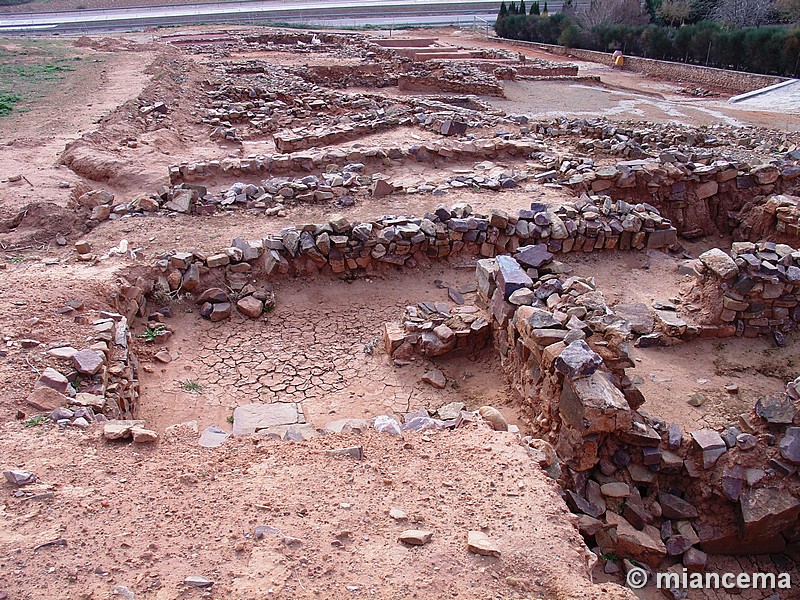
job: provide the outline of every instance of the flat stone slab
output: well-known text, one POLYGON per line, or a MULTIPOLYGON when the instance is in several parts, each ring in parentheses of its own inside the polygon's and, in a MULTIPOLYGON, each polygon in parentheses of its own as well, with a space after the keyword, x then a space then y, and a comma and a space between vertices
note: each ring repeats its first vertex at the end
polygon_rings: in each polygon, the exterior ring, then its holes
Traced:
POLYGON ((231 434, 215 426, 208 426, 203 432, 198 442, 201 447, 212 448, 222 445, 231 434))
POLYGON ((772 424, 791 424, 797 412, 797 410, 792 399, 783 393, 765 396, 758 399, 755 406, 756 413, 763 419, 772 424))
POLYGON ((632 332, 640 335, 652 333, 655 326, 655 317, 648 307, 643 303, 630 303, 628 304, 619 304, 613 307, 614 312, 620 317, 629 322, 632 332))
POLYGON ((722 279, 728 279, 738 274, 739 269, 734 260, 727 254, 723 251, 717 248, 712 248, 699 256, 700 261, 710 270, 715 274, 722 279))
POLYGON ((516 290, 532 285, 533 281, 522 268, 518 262, 511 257, 507 256, 498 256, 496 259, 497 270, 496 281, 497 287, 501 289, 505 300, 516 290))
POLYGON ((249 436, 260 430, 282 425, 289 425, 301 422, 301 416, 295 403, 274 403, 270 404, 250 404, 237 407, 234 411, 233 436, 249 436))

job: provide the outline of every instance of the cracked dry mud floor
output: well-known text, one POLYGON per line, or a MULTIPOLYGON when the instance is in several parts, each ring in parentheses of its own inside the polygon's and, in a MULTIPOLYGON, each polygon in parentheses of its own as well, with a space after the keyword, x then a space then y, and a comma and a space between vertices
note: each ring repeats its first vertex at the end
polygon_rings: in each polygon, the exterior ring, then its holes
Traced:
MULTIPOLYGON (((313 287, 300 280, 276 284, 277 308, 263 320, 253 321, 237 316, 221 324, 198 319, 196 308, 182 304, 175 307, 174 334, 165 345, 174 360, 166 366, 143 358, 156 348, 143 347, 142 360, 146 368, 142 378, 141 417, 162 428, 185 420, 198 420, 200 426, 215 425, 229 430, 226 421, 236 406, 256 402, 300 402, 307 421, 319 427, 330 421, 345 418, 366 418, 382 414, 400 414, 423 407, 433 410, 451 402, 464 401, 470 409, 486 404, 503 406, 512 402, 509 387, 501 376, 497 354, 490 348, 479 353, 434 361, 452 383, 442 391, 418 381, 429 366, 418 360, 404 368, 396 368, 382 349, 382 323, 398 319, 406 305, 426 300, 453 303, 433 281, 440 280, 454 286, 470 284, 474 278, 473 268, 447 268, 437 265, 424 271, 421 277, 383 277, 347 282, 320 278, 313 287), (180 382, 195 381, 203 388, 198 392, 185 392, 180 382)), ((474 300, 475 293, 464 293, 466 303, 474 300)), ((514 422, 516 416, 509 406, 506 416, 514 422)))

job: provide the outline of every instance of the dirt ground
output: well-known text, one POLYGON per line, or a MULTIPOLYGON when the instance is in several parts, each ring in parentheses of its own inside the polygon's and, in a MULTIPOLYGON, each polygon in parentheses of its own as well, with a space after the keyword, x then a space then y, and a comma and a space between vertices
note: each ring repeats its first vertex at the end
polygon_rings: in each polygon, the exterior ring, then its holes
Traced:
MULTIPOLYGON (((137 599, 208 598, 631 598, 618 583, 590 583, 583 543, 553 482, 528 457, 513 437, 478 425, 445 433, 381 435, 374 432, 318 438, 299 444, 263 439, 231 439, 218 449, 199 448, 197 434, 211 424, 227 430, 233 408, 259 399, 300 402, 313 425, 347 417, 366 418, 463 401, 470 410, 486 404, 497 406, 511 423, 523 423, 494 351, 396 367, 375 342, 385 321, 400 319, 404 306, 425 300, 448 301, 437 279, 456 287, 474 282, 474 261, 424 265, 412 276, 398 272, 349 281, 326 277, 314 282, 289 280, 276 283, 277 309, 262 320, 201 321, 195 307, 175 304, 171 339, 154 347, 136 339, 143 366, 140 417, 163 436, 157 445, 145 447, 103 441, 99 427, 83 431, 26 423, 34 413, 25 402, 40 371, 55 362, 41 350, 56 345, 85 343, 90 311, 109 309, 109 290, 118 274, 149 264, 174 249, 214 252, 237 236, 256 240, 291 224, 323 222, 338 212, 353 220, 384 214, 421 214, 441 203, 469 202, 476 210, 525 208, 533 201, 552 203, 571 198, 567 191, 529 182, 505 191, 450 190, 442 197, 420 194, 357 199, 354 207, 291 203, 282 218, 244 209, 207 216, 153 215, 108 220, 88 232, 75 216, 74 198, 87 188, 104 187, 126 201, 167 183, 167 167, 177 162, 275 151, 267 137, 238 144, 210 140, 208 127, 197 122, 199 90, 214 71, 208 56, 184 54, 147 33, 82 40, 23 40, 0 40, 2 51, 38 65, 68 55, 73 69, 56 79, 35 82, 10 117, 0 118, 0 259, 0 330, 6 346, 0 350, 0 466, 34 471, 41 481, 20 491, 4 482, 0 490, 0 598, 125 598, 114 586, 127 586, 137 599), (106 178, 101 187, 58 162, 66 145, 93 134, 106 178), (72 244, 84 236, 101 255, 127 239, 138 258, 111 257, 95 263, 78 263, 72 244), (466 552, 467 530, 481 529, 501 546, 502 560, 466 552), (160 100, 172 106, 166 127, 149 128, 136 119, 139 105, 160 100), (409 527, 434 531, 433 543, 409 548, 396 540, 409 527), (450 381, 443 391, 420 382, 421 375, 434 364, 450 381), (364 461, 328 455, 325 450, 358 445, 364 447, 364 461), (192 574, 214 581, 209 591, 182 584, 192 574), (163 346, 173 358, 169 365, 156 362, 151 356, 163 346), (55 312, 74 299, 85 305, 72 315, 55 312), (255 540, 255 527, 263 524, 281 530, 255 540), (393 506, 408 514, 399 522, 387 515, 393 506), (42 347, 22 348, 22 339, 36 339, 42 347), (192 392, 183 388, 185 380, 199 384, 192 392), (67 246, 56 244, 56 233, 66 236, 67 246)), ((777 350, 767 340, 730 340, 632 351, 649 412, 688 428, 723 425, 750 406, 758 395, 780 390, 795 373, 797 341, 777 350), (739 395, 726 394, 724 385, 737 381, 739 395), (704 397, 699 408, 686 402, 697 393, 704 397)), ((599 75, 603 83, 505 82, 506 99, 483 98, 500 109, 542 116, 603 116, 618 120, 766 126, 779 131, 798 131, 800 116, 740 111, 717 99, 689 99, 676 93, 678 85, 580 62, 581 71, 599 75)), ((594 277, 610 304, 668 299, 687 281, 678 272, 679 258, 658 252, 570 258, 575 274, 594 277)), ((465 165, 418 163, 384 169, 394 179, 443 179, 465 165)), ((421 129, 400 128, 367 136, 352 145, 413 143, 435 137, 421 129)), ((448 30, 433 32, 450 45, 502 47, 502 43, 448 30)), ((729 240, 685 244, 691 255, 729 240)), ((297 64, 310 59, 265 53, 264 59, 297 64)), ((520 169, 526 165, 498 158, 497 165, 520 169)), ((212 187, 228 187, 235 179, 219 178, 212 187)), ((396 90, 372 91, 392 98, 396 90)))

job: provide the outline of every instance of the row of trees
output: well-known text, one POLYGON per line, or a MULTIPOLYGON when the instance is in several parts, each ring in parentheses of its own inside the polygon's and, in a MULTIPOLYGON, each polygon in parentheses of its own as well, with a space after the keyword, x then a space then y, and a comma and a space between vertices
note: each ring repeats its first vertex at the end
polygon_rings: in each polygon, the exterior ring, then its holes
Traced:
POLYGON ((507 6, 505 16, 499 16, 494 29, 500 37, 538 42, 606 52, 621 50, 624 54, 746 71, 796 77, 800 74, 800 29, 784 26, 771 26, 730 28, 713 21, 705 21, 673 27, 654 24, 630 24, 609 18, 601 19, 596 14, 579 16, 566 11, 548 16, 525 15, 511 12, 511 8, 507 6))
POLYGON ((505 0, 501 4, 499 16, 500 17, 511 15, 524 15, 528 14, 532 16, 537 16, 542 15, 547 16, 548 12, 548 8, 547 1, 545 0, 543 9, 538 1, 532 3, 529 13, 526 13, 526 6, 524 0, 520 0, 519 5, 512 1, 510 7, 506 7, 505 0))

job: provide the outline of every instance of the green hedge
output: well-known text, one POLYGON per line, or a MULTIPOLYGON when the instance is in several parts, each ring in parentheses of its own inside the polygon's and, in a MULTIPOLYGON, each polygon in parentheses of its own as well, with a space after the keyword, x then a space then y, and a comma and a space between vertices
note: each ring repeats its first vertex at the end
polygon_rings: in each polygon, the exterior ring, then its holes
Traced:
POLYGON ((576 48, 606 52, 622 50, 624 54, 664 60, 675 61, 750 72, 796 77, 800 74, 800 29, 776 26, 755 28, 727 29, 714 22, 704 21, 676 28, 654 25, 639 27, 624 25, 601 25, 586 31, 581 29, 566 15, 559 13, 549 16, 514 14, 510 12, 498 16, 494 29, 500 37, 551 44, 558 44, 576 48))

